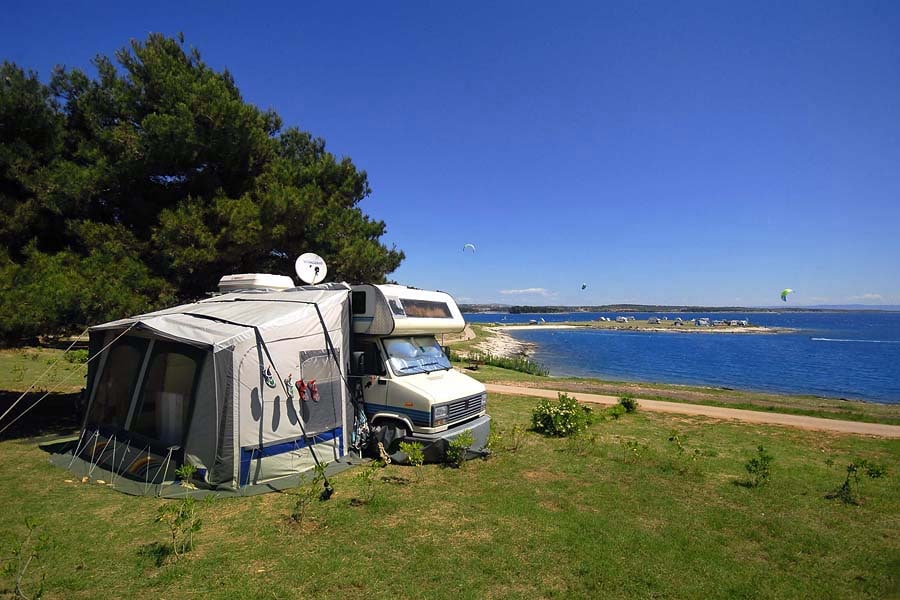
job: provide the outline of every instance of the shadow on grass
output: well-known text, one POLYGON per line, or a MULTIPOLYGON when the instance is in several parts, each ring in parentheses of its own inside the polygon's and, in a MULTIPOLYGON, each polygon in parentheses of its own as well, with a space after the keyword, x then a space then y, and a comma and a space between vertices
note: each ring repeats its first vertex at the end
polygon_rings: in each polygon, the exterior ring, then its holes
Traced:
POLYGON ((173 550, 171 545, 158 542, 145 544, 140 547, 138 551, 138 555, 142 559, 148 560, 153 563, 156 567, 160 567, 164 566, 170 557, 174 555, 173 550))
POLYGON ((390 475, 388 476, 384 476, 380 479, 384 482, 390 484, 403 486, 408 485, 412 482, 407 478, 396 475, 390 475))
POLYGON ((748 480, 741 479, 732 480, 732 485, 739 487, 742 487, 746 489, 756 489, 765 487, 766 483, 756 483, 752 481, 748 480))
MULTIPOLYGON (((76 433, 81 425, 82 409, 82 393, 51 393, 41 400, 45 393, 32 391, 23 397, 3 420, 0 424, 1 429, 19 418, 0 435, 0 440, 9 439, 24 439, 45 438, 76 433)), ((18 391, 0 390, 0 414, 4 413, 18 400, 22 393, 18 391)))

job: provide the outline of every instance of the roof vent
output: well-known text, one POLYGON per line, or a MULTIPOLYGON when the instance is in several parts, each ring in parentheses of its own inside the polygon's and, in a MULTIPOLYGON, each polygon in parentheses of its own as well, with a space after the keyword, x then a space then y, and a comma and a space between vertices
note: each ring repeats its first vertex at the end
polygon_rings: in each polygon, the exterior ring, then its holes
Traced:
POLYGON ((289 276, 269 274, 252 273, 248 274, 235 274, 223 276, 219 281, 218 286, 219 293, 226 293, 251 290, 264 291, 276 291, 290 289, 295 287, 293 280, 289 276))

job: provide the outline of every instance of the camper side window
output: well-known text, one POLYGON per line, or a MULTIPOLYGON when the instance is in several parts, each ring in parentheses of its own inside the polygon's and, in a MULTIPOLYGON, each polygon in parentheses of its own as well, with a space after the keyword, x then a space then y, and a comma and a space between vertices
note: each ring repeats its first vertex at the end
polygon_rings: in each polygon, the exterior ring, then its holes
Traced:
POLYGON ((353 350, 356 352, 363 352, 364 360, 363 372, 358 375, 373 375, 380 376, 386 374, 385 367, 378 348, 377 344, 373 342, 358 342, 354 344, 353 350))
POLYGON ((189 411, 201 365, 202 353, 186 345, 158 342, 155 347, 147 371, 130 430, 159 442, 164 446, 183 445, 189 418, 189 411))

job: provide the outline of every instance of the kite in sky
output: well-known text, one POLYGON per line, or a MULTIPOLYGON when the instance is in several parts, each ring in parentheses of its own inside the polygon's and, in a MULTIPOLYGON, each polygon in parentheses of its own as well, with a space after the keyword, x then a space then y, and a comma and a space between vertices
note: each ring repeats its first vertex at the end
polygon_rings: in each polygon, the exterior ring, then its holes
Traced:
POLYGON ((472 252, 474 253, 476 250, 476 248, 474 244, 470 243, 466 243, 465 245, 464 243, 463 252, 464 250, 464 253, 467 248, 471 248, 472 252))
POLYGON ((581 290, 585 290, 587 287, 587 283, 582 283, 581 288, 581 290))
POLYGON ((794 290, 789 288, 785 288, 787 289, 782 290, 780 295, 782 300, 782 301, 786 302, 788 294, 793 293, 794 293, 794 290))

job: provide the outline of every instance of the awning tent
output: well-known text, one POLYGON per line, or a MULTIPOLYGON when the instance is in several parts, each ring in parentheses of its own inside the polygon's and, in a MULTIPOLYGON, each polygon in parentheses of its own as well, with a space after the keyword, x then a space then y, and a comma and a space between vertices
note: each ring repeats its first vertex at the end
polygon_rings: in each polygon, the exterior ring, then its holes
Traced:
POLYGON ((348 399, 347 374, 350 288, 343 284, 329 284, 280 292, 234 293, 96 326, 90 330, 91 359, 88 375, 86 418, 80 435, 67 455, 57 455, 53 460, 78 474, 101 478, 126 492, 172 496, 184 495, 186 487, 178 484, 175 469, 186 462, 198 468, 194 480, 200 490, 245 494, 294 484, 319 461, 330 464, 344 460, 348 445, 346 434, 354 417, 348 399))

